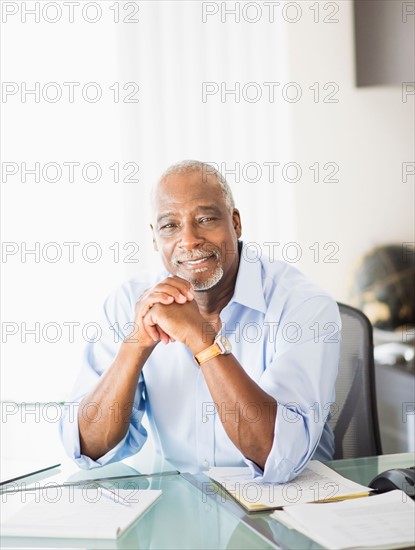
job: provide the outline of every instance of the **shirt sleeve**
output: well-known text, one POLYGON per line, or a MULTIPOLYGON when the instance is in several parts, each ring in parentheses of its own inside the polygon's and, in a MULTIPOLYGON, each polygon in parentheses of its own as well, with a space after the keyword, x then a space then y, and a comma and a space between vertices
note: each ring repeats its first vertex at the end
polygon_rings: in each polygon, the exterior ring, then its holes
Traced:
POLYGON ((341 321, 336 302, 327 296, 317 296, 307 300, 290 312, 282 316, 275 339, 275 354, 271 363, 265 370, 259 382, 260 387, 276 400, 278 405, 277 409, 273 444, 263 471, 250 460, 245 459, 255 480, 265 482, 288 482, 299 474, 313 456, 319 444, 327 418, 335 407, 335 395, 334 391, 338 368, 340 347, 341 321))
MULTIPOLYGON (((59 428, 61 437, 66 453, 82 468, 93 468, 121 460, 138 452, 144 444, 147 438, 147 433, 142 424, 142 420, 145 410, 145 384, 141 374, 135 396, 129 429, 123 440, 99 459, 94 460, 81 453, 78 423, 81 401, 97 384, 103 372, 110 367, 116 356, 123 340, 128 336, 132 312, 129 298, 126 292, 117 291, 106 300, 98 322, 94 324, 94 334, 89 330, 87 343, 83 356, 80 372, 70 399, 65 405, 59 428)), ((92 417, 99 414, 99 405, 92 403, 81 413, 88 415, 88 409, 92 417)), ((114 415, 122 414, 117 403, 113 403, 114 415)))

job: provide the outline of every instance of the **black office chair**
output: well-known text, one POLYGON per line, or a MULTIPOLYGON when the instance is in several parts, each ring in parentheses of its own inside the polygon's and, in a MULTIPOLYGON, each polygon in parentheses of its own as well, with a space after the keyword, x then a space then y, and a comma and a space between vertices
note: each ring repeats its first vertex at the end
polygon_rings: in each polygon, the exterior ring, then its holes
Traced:
POLYGON ((335 441, 335 459, 350 458, 378 455, 382 454, 377 411, 373 349, 373 331, 369 320, 361 311, 345 304, 338 304, 342 322, 342 335, 339 370, 336 386, 336 409, 329 423, 334 431, 335 441))

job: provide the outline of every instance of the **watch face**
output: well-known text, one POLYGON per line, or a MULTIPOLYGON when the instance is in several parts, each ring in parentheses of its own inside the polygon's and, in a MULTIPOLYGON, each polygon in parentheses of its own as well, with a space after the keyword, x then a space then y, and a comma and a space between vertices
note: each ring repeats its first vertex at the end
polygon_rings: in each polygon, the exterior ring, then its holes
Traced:
POLYGON ((217 340, 217 341, 219 345, 223 350, 223 352, 222 353, 226 355, 227 354, 231 353, 232 349, 232 347, 228 339, 223 335, 221 335, 217 340))

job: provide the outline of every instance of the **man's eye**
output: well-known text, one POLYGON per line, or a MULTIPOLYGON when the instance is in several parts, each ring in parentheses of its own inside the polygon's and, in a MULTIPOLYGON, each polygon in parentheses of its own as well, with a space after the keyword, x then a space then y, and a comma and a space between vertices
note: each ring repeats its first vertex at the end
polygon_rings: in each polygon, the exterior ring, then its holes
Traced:
POLYGON ((209 217, 204 217, 199 220, 202 223, 206 223, 214 221, 217 218, 209 217))
POLYGON ((176 224, 172 223, 167 223, 169 224, 166 224, 160 227, 160 230, 170 230, 174 228, 175 226, 176 228, 176 224))

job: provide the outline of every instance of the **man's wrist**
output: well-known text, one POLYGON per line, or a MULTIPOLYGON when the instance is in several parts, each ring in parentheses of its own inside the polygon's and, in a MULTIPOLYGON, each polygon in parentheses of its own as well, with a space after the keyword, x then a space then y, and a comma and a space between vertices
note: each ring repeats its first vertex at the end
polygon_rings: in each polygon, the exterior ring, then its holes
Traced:
POLYGON ((156 342, 149 346, 146 346, 139 342, 131 341, 133 340, 126 338, 122 343, 119 352, 125 356, 129 357, 131 361, 140 363, 146 361, 149 357, 157 344, 156 342))
POLYGON ((186 342, 186 346, 189 348, 193 355, 195 355, 199 353, 213 344, 216 336, 215 330, 212 325, 208 325, 208 327, 204 326, 201 331, 193 331, 189 338, 186 342))

